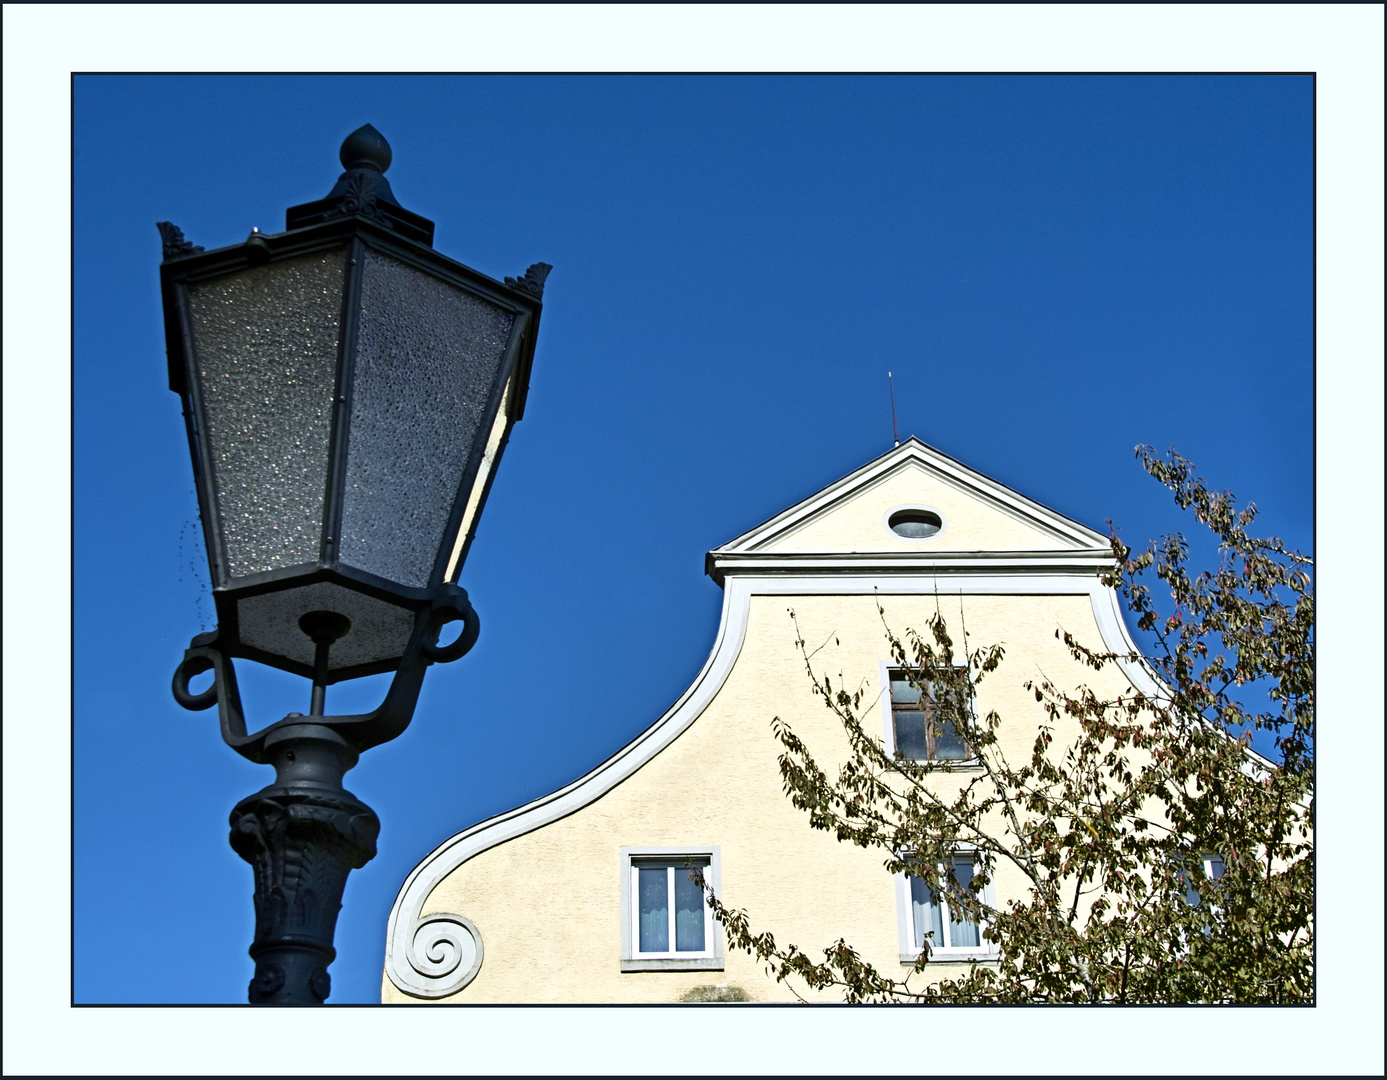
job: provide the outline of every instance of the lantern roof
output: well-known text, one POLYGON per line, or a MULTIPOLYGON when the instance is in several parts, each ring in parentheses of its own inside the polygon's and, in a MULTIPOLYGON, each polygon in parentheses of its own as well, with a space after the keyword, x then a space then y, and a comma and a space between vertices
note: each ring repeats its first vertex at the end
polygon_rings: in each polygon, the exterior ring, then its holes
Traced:
MULTIPOLYGON (((535 333, 546 280, 553 266, 542 262, 530 265, 521 276, 506 276, 500 282, 433 249, 434 222, 401 206, 384 174, 393 162, 393 152, 386 138, 368 122, 344 138, 338 156, 345 170, 325 198, 287 208, 285 233, 267 235, 254 228, 246 241, 207 251, 187 240, 179 227, 170 222, 159 222, 166 286, 171 279, 190 280, 307 251, 353 233, 368 236, 378 248, 469 288, 493 295, 504 304, 513 304, 515 291, 526 299, 521 305, 534 313, 527 346, 520 360, 520 367, 509 408, 518 421, 524 414, 535 333)), ((169 387, 176 392, 183 392, 182 364, 172 348, 169 357, 169 387)), ((165 330, 170 342, 180 337, 172 323, 165 330)))

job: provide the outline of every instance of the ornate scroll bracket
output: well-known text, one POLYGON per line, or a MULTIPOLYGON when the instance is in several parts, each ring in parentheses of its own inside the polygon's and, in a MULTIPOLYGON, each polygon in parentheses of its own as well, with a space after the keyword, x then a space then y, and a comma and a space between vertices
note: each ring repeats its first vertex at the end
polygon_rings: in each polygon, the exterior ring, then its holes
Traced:
POLYGON ((505 277, 503 281, 506 285, 527 293, 537 298, 542 298, 545 282, 549 274, 553 269, 552 265, 541 262, 530 266, 522 278, 505 277))
POLYGON ((171 259, 204 252, 204 247, 194 245, 187 241, 179 227, 170 222, 156 222, 161 236, 163 261, 167 261, 171 259))
POLYGON ((455 914, 437 913, 421 917, 398 944, 403 945, 402 956, 395 955, 396 942, 392 942, 387 959, 391 980, 397 987, 413 996, 429 999, 443 998, 462 989, 474 979, 482 964, 484 952, 480 931, 469 919, 455 914))

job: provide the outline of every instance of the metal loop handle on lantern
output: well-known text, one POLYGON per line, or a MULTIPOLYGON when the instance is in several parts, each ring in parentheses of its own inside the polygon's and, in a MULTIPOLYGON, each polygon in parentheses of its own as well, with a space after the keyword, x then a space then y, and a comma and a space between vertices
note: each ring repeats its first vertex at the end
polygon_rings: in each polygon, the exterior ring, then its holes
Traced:
POLYGON ((218 647, 218 633, 214 631, 195 636, 173 676, 172 690, 175 700, 185 708, 199 712, 217 704, 222 735, 227 744, 237 748, 248 739, 234 668, 230 659, 218 647), (205 691, 195 694, 188 688, 191 679, 208 671, 214 672, 212 684, 205 691))
POLYGON ((430 611, 429 632, 422 645, 425 657, 432 663, 449 663, 460 658, 470 650, 478 639, 480 628, 479 618, 473 608, 468 603, 465 608, 440 608, 430 611), (440 646, 437 642, 442 631, 449 623, 461 620, 464 624, 456 639, 448 645, 440 646))
POLYGON ((175 671, 172 684, 172 693, 178 704, 187 710, 202 711, 218 703, 218 687, 215 677, 207 689, 196 694, 190 691, 190 681, 197 676, 214 670, 215 665, 210 657, 190 649, 175 671))
MULTIPOLYGON (((311 717, 313 725, 330 728, 349 742, 359 752, 396 738, 411 722, 426 671, 431 664, 452 662, 471 650, 478 637, 481 623, 464 590, 453 584, 443 584, 426 607, 416 612, 414 630, 384 700, 376 710, 365 714, 311 717), (445 646, 437 645, 438 635, 449 622, 462 621, 464 625, 456 640, 445 646)), ((309 720, 297 712, 248 736, 231 657, 218 648, 216 631, 195 636, 174 674, 172 688, 175 701, 194 712, 218 705, 222 741, 252 762, 270 764, 265 752, 265 737, 279 728, 309 720), (191 679, 210 670, 215 674, 212 686, 196 695, 188 688, 191 679)))

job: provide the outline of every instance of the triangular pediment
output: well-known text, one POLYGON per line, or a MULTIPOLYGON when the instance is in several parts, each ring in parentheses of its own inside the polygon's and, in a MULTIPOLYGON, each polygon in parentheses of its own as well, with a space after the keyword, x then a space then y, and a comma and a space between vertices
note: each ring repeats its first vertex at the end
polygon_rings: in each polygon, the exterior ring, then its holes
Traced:
POLYGON ((896 552, 986 552, 1075 551, 1109 547, 1107 537, 1016 492, 912 437, 868 464, 715 550, 711 555, 896 552), (941 527, 930 537, 915 539, 898 536, 888 525, 894 513, 916 509, 937 516, 941 527))

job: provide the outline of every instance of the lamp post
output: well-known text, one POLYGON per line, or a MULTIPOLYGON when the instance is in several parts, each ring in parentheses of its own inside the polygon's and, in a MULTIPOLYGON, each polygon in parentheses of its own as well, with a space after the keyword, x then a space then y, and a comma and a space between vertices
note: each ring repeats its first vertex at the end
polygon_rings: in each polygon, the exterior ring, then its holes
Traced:
POLYGON ((231 846, 254 867, 256 923, 251 1003, 319 1004, 329 996, 334 929, 348 873, 373 858, 380 821, 340 781, 365 750, 401 735, 411 720, 427 666, 465 655, 477 638, 480 622, 457 581, 511 427, 523 414, 548 264, 535 264, 520 278, 497 282, 433 250, 434 223, 399 206, 385 177, 392 150, 368 124, 347 137, 340 150, 343 173, 327 198, 288 209, 283 234, 252 233, 244 243, 211 251, 192 246, 172 223, 159 223, 164 246, 161 278, 171 390, 181 394, 217 615, 217 629, 194 637, 173 677, 173 697, 187 709, 218 708, 222 737, 238 754, 276 769, 274 782, 237 804, 231 814, 231 846), (231 662, 240 656, 312 679, 309 714, 295 713, 248 735, 231 662), (326 687, 340 681, 391 670, 395 674, 380 708, 362 715, 325 716, 326 687), (456 640, 440 645, 440 635, 449 622, 463 623, 456 640), (214 682, 195 694, 189 680, 210 670, 214 682))

